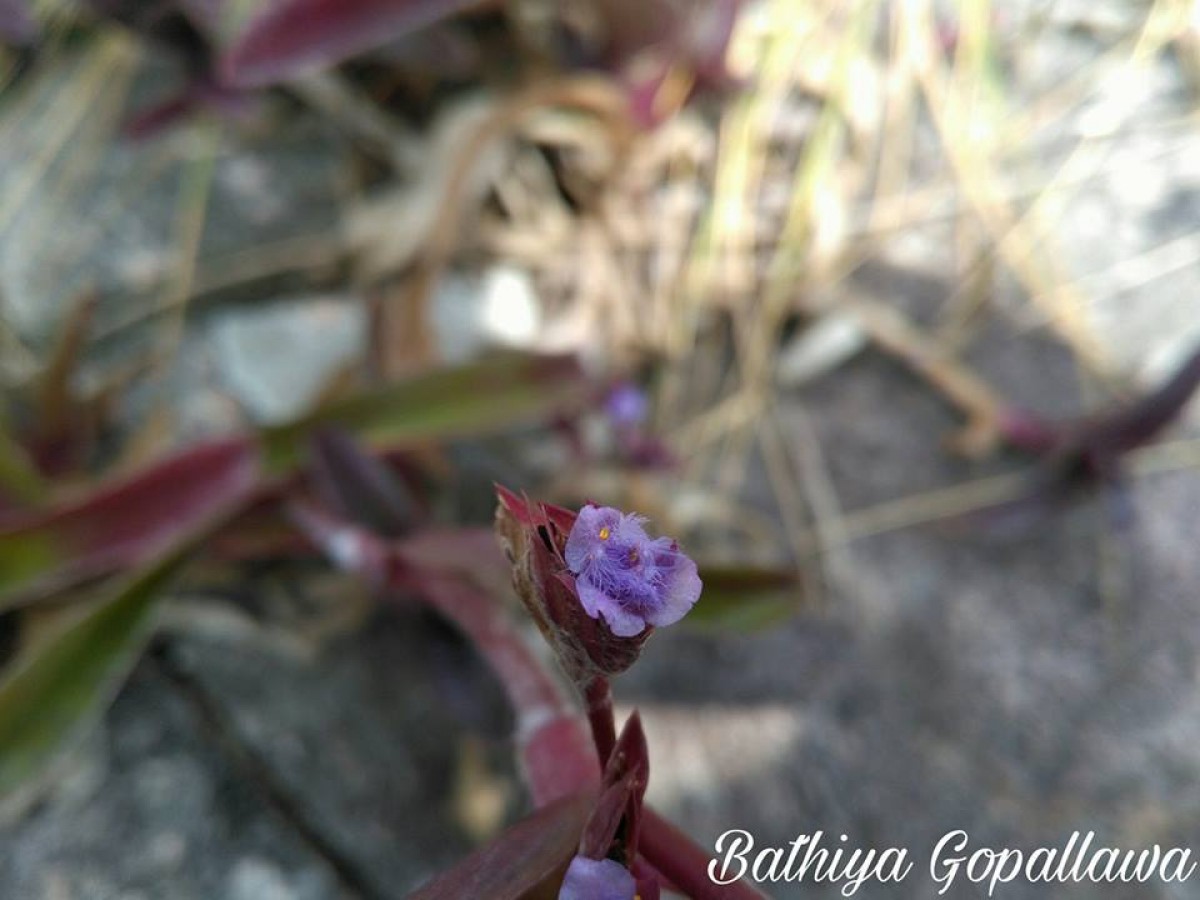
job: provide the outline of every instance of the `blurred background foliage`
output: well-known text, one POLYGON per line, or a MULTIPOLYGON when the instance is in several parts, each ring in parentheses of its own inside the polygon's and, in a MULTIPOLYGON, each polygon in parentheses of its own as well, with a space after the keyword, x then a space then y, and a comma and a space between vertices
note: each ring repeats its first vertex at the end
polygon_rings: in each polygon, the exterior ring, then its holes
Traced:
MULTIPOLYGON (((310 438, 334 429, 381 454, 404 494, 397 529, 487 523, 497 478, 568 504, 591 498, 644 513, 707 561, 706 592, 689 627, 755 630, 828 603, 829 568, 852 541, 913 524, 983 522, 998 508, 1031 519, 1115 478, 1133 449, 1132 472, 1190 468, 1200 457, 1189 439, 1140 448, 1183 408, 1197 373, 1180 366, 1200 338, 1195 279, 1200 250, 1195 227, 1131 234, 1119 212, 1090 203, 1102 182, 1127 205, 1163 197, 1164 183, 1200 185, 1195 119, 1200 23, 1191 1, 1070 3, 904 0, 688 0, 543 2, 240 0, 0 1, 0 375, 5 386, 0 451, 0 791, 16 794, 127 674, 157 620, 159 588, 186 563, 185 585, 235 580, 263 561, 304 556, 304 542, 290 528, 286 498, 296 491, 338 496, 361 518, 382 488, 349 457, 312 454, 310 438), (961 421, 952 433, 927 435, 928 453, 955 458, 962 482, 846 510, 830 482, 830 447, 804 419, 805 388, 867 352, 892 357, 961 421), (990 341, 1048 341, 1066 349, 1089 409, 1139 409, 1130 399, 1182 371, 1156 420, 1128 440, 1082 426, 1050 395, 1013 395, 972 364, 990 341), (949 282, 933 303, 905 300, 922 278, 949 282)), ((211 619, 172 612, 198 628, 211 619)))

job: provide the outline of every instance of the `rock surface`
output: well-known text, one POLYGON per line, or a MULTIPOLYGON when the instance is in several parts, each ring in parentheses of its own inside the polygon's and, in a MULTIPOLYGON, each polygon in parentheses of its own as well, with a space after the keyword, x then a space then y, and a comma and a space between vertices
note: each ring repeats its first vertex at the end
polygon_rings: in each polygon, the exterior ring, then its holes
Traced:
MULTIPOLYGON (((1129 490, 1134 516, 1119 525, 1103 501, 1048 521, 1023 538, 1002 540, 965 526, 907 528, 857 540, 822 559, 831 607, 764 634, 713 636, 680 627, 656 635, 638 665, 615 686, 620 709, 641 708, 651 748, 651 799, 708 847, 727 829, 744 828, 765 844, 784 846, 799 834, 848 835, 849 846, 907 847, 915 869, 903 885, 866 885, 858 896, 896 900, 937 895, 927 867, 936 840, 955 828, 968 832, 972 847, 1061 847, 1075 830, 1121 848, 1200 846, 1200 553, 1200 478, 1187 469, 1140 477, 1129 490)), ((464 854, 484 829, 456 800, 465 745, 480 747, 471 777, 498 786, 502 819, 519 816, 522 798, 504 738, 507 720, 499 690, 461 644, 425 616, 393 608, 307 659, 260 644, 172 634, 144 660, 58 790, 21 820, 0 827, 0 896, 34 900, 323 900, 399 897, 464 854)), ((1193 131, 1150 128, 1191 108, 1177 66, 1168 59, 1147 72, 1147 103, 1132 103, 1100 175, 1058 207, 1069 270, 1086 276, 1101 341, 1125 369, 1150 377, 1200 335, 1195 224, 1200 218, 1200 144, 1193 131)), ((927 388, 877 353, 866 351, 780 400, 787 441, 804 448, 814 431, 838 502, 847 512, 989 474, 1006 461, 980 467, 949 456, 937 443, 957 422, 927 388)), ((99 162, 99 192, 60 209, 31 196, 10 213, 16 228, 0 249, 0 282, 9 319, 34 342, 51 332, 67 291, 85 270, 116 289, 135 292, 166 272, 175 183, 155 192, 155 203, 103 217, 150 151, 122 149, 99 162), (65 233, 60 215, 88 221, 87 230, 65 233)), ((319 383, 310 345, 321 345, 326 374, 362 340, 362 319, 338 305, 334 338, 325 333, 320 309, 220 310, 189 337, 204 373, 219 369, 241 404, 266 420, 286 417, 319 383), (307 347, 290 360, 272 345, 292 342, 291 315, 307 347)), ((214 253, 236 250, 242 237, 316 235, 334 219, 328 191, 287 191, 284 186, 318 184, 335 170, 325 134, 300 136, 281 156, 272 148, 231 153, 214 174, 217 193, 205 246, 214 253)), ((1074 361, 1050 340, 995 328, 975 342, 968 361, 1007 396, 1047 415, 1070 415, 1083 408, 1074 361)), ((925 267, 868 267, 857 275, 859 290, 895 298, 920 319, 950 295, 947 234, 914 230, 904 241, 925 267)), ((1016 881, 996 891, 1006 900, 1095 898, 1169 900, 1196 895, 1195 885, 1043 886, 1016 881)), ((1097 54, 1096 43, 1072 27, 1031 76, 1054 80, 1097 54)), ((458 499, 476 520, 487 519, 493 460, 484 449, 454 448, 480 489, 458 499)), ((1117 121, 1122 85, 1107 81, 1062 145, 1117 121)), ((8 162, 33 155, 34 135, 0 148, 0 196, 23 170, 8 162)), ((834 900, 840 884, 765 885, 773 897, 834 900)), ((748 502, 771 509, 770 484, 760 471, 747 483, 748 502)), ((960 879, 945 897, 983 896, 960 879)), ((1063 148, 1051 141, 1047 161, 1062 160, 1063 148)), ((1125 4, 1111 3, 1116 23, 1125 22, 1125 4)), ((475 322, 479 298, 461 301, 475 322)), ((460 328, 447 302, 446 331, 460 328)), ((464 354, 483 338, 469 332, 464 354)))

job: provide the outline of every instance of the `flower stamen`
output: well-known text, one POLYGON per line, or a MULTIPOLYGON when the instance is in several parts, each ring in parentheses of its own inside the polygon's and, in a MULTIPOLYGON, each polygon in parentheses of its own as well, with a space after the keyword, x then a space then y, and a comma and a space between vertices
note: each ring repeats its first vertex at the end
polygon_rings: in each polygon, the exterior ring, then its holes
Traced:
POLYGON ((581 509, 564 550, 565 560, 576 581, 576 587, 585 609, 592 618, 603 618, 617 637, 630 637, 639 634, 648 626, 665 626, 681 619, 696 601, 702 588, 695 563, 682 552, 674 541, 666 538, 651 539, 644 531, 641 518, 610 507, 598 507, 590 504, 581 509))

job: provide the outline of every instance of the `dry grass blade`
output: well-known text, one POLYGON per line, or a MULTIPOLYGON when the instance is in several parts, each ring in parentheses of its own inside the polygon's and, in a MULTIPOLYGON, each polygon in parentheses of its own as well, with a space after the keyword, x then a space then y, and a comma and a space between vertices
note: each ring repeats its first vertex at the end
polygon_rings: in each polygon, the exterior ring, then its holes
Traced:
MULTIPOLYGON (((910 527, 942 521, 986 509, 1021 496, 1028 488, 1027 473, 1012 473, 978 480, 896 499, 861 509, 847 511, 842 518, 839 540, 849 542, 910 527)), ((828 535, 824 539, 814 530, 801 535, 801 545, 811 553, 826 551, 833 545, 828 535)))
POLYGON ((1001 401, 985 383, 955 360, 932 340, 921 333, 898 310, 863 300, 857 300, 846 308, 855 316, 874 342, 922 377, 967 417, 967 424, 960 433, 952 438, 954 448, 969 455, 980 456, 994 448, 998 438, 998 430, 1004 407, 1001 401))
POLYGON ((134 57, 131 47, 120 35, 106 33, 97 38, 76 64, 74 72, 65 82, 65 87, 56 87, 62 77, 57 58, 48 60, 27 90, 24 103, 18 102, 0 125, 0 140, 12 140, 16 134, 38 134, 36 155, 28 160, 17 177, 10 180, 8 189, 0 198, 0 233, 7 231, 23 205, 42 184, 53 165, 77 131, 93 113, 98 103, 103 109, 102 95, 112 88, 114 76, 130 67, 134 57), (53 94, 50 109, 41 108, 37 101, 44 92, 53 94))
MULTIPOLYGON (((517 93, 490 112, 452 160, 435 216, 422 240, 414 271, 404 291, 389 304, 400 308, 393 316, 408 326, 405 344, 431 345, 426 307, 434 282, 450 260, 459 243, 458 233, 474 169, 481 155, 515 129, 532 112, 548 107, 563 107, 594 115, 609 125, 610 137, 620 157, 632 138, 632 125, 625 110, 623 97, 612 84, 602 79, 582 76, 558 81, 540 81, 517 93)), ((404 360, 389 360, 391 366, 404 365, 404 360)))

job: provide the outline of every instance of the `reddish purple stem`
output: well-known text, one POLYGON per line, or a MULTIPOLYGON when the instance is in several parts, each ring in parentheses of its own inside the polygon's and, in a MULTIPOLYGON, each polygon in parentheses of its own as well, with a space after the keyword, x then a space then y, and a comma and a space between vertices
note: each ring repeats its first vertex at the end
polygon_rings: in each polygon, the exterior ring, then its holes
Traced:
POLYGON ((598 675, 589 683, 585 692, 586 710, 600 764, 602 768, 607 764, 616 742, 615 720, 611 688, 608 679, 598 675))
POLYGON ((574 709, 494 600, 457 577, 419 575, 419 590, 422 597, 466 634, 500 679, 518 716, 517 739, 534 802, 540 807, 600 783, 600 766, 574 709))
MULTIPOLYGON (((497 601, 450 569, 415 563, 425 555, 406 552, 406 540, 388 542, 311 506, 292 504, 293 515, 303 530, 337 562, 376 583, 396 589, 412 590, 464 632, 498 676, 518 716, 517 742, 534 802, 540 807, 590 788, 599 788, 601 773, 597 752, 610 756, 616 741, 610 686, 607 679, 596 678, 585 691, 595 745, 594 749, 582 720, 559 686, 524 640, 516 626, 497 601)), ((643 810, 639 833, 639 853, 655 871, 695 900, 762 900, 762 895, 747 884, 715 885, 706 876, 710 856, 684 833, 647 807, 643 810)))
POLYGON ((471 641, 499 679, 517 714, 517 744, 535 805, 543 806, 560 798, 599 785, 601 770, 581 718, 554 678, 545 669, 497 600, 447 567, 417 562, 428 555, 406 552, 406 540, 388 541, 315 507, 297 502, 290 506, 294 520, 338 565, 357 573, 379 587, 411 591, 456 625, 471 641))

